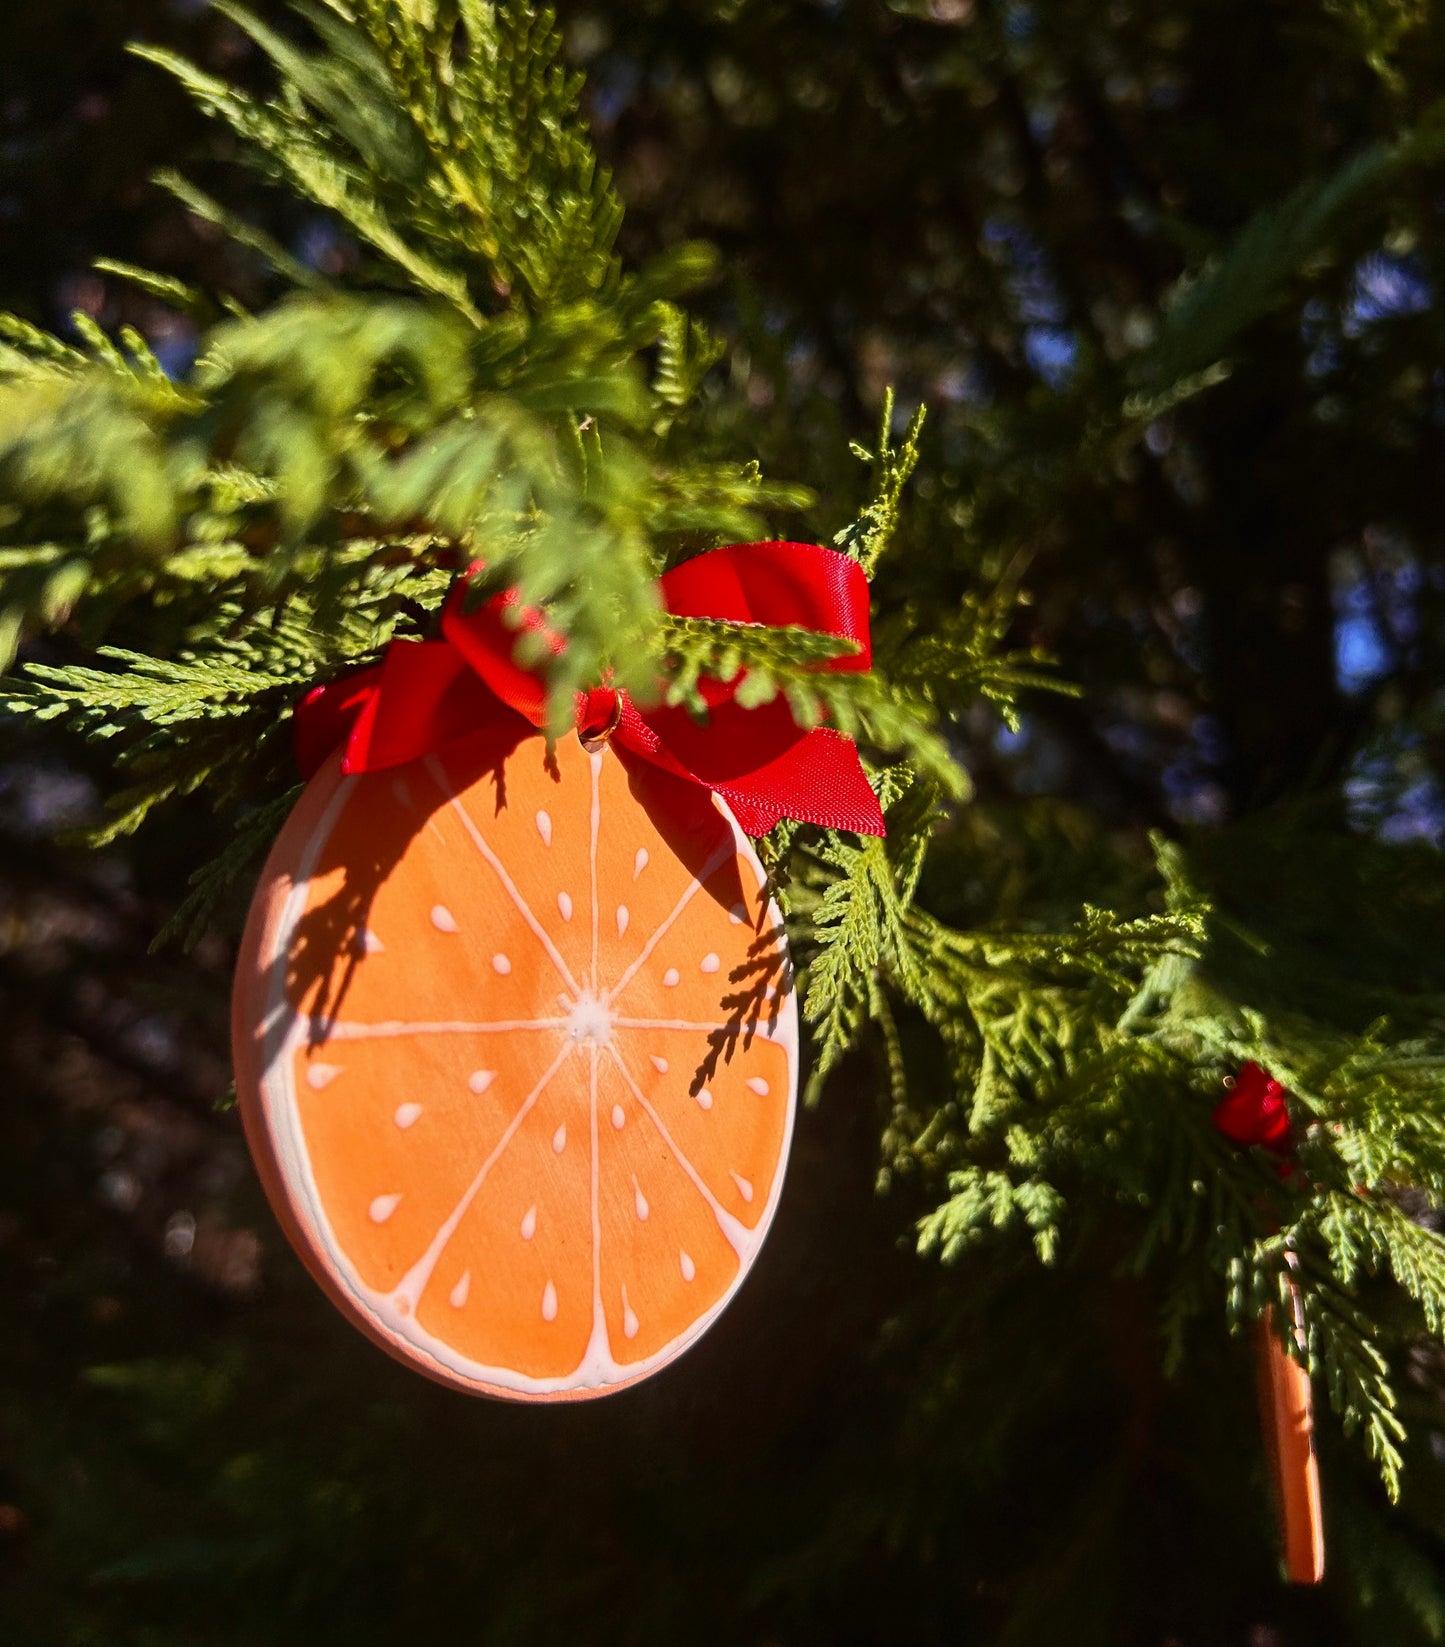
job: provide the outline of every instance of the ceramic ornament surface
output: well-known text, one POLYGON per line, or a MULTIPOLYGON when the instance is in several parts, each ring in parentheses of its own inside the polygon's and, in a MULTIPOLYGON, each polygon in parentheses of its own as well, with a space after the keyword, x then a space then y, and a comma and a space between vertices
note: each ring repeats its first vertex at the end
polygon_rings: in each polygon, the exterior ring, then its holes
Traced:
POLYGON ((519 1399, 574 1399, 605 1393, 650 1374, 692 1343, 727 1304, 756 1255, 776 1207, 791 1134, 798 1069, 797 1011, 783 930, 754 851, 722 803, 704 789, 637 768, 568 734, 552 746, 532 735, 498 756, 468 742, 396 770, 344 778, 338 755, 314 778, 282 832, 262 877, 242 948, 234 999, 233 1047, 245 1127, 274 1208, 314 1275, 351 1319, 392 1354, 439 1380, 472 1391, 519 1399))

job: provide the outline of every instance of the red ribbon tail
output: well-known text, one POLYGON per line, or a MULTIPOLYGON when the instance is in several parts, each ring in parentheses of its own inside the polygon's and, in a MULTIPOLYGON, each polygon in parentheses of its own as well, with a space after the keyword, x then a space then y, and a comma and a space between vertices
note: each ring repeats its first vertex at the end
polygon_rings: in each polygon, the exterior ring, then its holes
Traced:
POLYGON ((614 744, 667 770, 700 784, 723 798, 746 833, 763 836, 784 818, 870 835, 886 834, 883 815, 851 739, 827 727, 798 733, 781 699, 763 710, 741 711, 731 704, 714 711, 707 726, 696 727, 679 711, 661 711, 645 717, 626 699, 614 744), (754 741, 747 738, 751 729, 759 733, 754 741))

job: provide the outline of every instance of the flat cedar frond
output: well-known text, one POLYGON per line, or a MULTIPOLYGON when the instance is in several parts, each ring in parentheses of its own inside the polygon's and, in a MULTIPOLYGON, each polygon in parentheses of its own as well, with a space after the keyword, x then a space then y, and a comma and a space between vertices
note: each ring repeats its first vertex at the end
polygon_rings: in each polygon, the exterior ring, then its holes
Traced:
POLYGON ((1128 922, 1107 911, 1089 910, 1075 935, 951 932, 915 906, 904 927, 931 958, 914 972, 928 980, 927 994, 916 999, 878 967, 892 990, 935 1023, 949 1048, 957 1089, 940 1103, 894 1102, 887 1142, 892 1174, 912 1165, 943 1174, 949 1194, 919 1225, 921 1248, 951 1259, 1018 1228, 1055 1253, 1072 1234, 1065 1210, 1110 1197, 1134 1226, 1131 1268, 1198 1260, 1226 1289, 1231 1317, 1244 1320, 1288 1299, 1286 1272, 1300 1290, 1312 1362, 1346 1428, 1358 1428, 1391 1493, 1398 1492, 1402 1430, 1378 1320, 1359 1297, 1389 1280, 1412 1302, 1421 1328, 1437 1336, 1445 1329, 1445 1242, 1401 1205, 1402 1186, 1439 1196, 1445 1159, 1445 1051, 1437 1038, 1395 1042, 1379 1024, 1356 1039, 1292 1012, 1268 1012, 1223 992, 1213 956, 1234 939, 1203 898, 1195 867, 1173 846, 1160 851, 1171 911, 1128 922), (1209 1119, 1222 1089, 1208 1072, 1229 1073, 1256 1059, 1289 1083, 1296 1096, 1299 1169, 1281 1174, 1277 1158, 1227 1145, 1209 1119))
POLYGON ((281 79, 281 95, 263 103, 163 50, 138 49, 173 74, 202 106, 229 125, 260 168, 338 218, 408 285, 433 293, 473 322, 515 292, 538 311, 602 289, 619 274, 612 250, 622 210, 594 156, 578 113, 580 79, 562 68, 553 16, 513 3, 496 6, 468 0, 444 17, 368 0, 351 9, 298 4, 323 44, 319 52, 300 50, 239 4, 218 7, 269 56, 281 79))
POLYGON ((803 680, 819 664, 857 653, 857 644, 845 638, 796 627, 780 628, 705 619, 670 616, 663 621, 668 647, 680 665, 669 680, 666 701, 673 705, 682 704, 701 714, 706 708, 699 684, 705 675, 732 684, 747 673, 739 688, 739 700, 754 703, 772 701, 781 679, 803 680))
POLYGON ((893 447, 890 440, 895 398, 891 388, 885 392, 880 418, 876 454, 855 443, 851 448, 856 457, 874 467, 873 495, 857 520, 834 538, 837 546, 859 562, 871 579, 879 560, 890 545, 897 530, 902 495, 919 462, 921 436, 927 409, 921 406, 913 413, 900 446, 893 447))
POLYGON ((1273 307, 1302 265, 1330 243, 1348 214, 1402 168, 1436 158, 1445 144, 1445 126, 1438 106, 1413 134, 1397 143, 1370 147, 1328 178, 1306 181, 1283 200, 1251 221, 1214 265, 1181 287, 1156 339, 1133 363, 1131 377, 1137 390, 1157 393, 1213 366, 1245 327, 1273 307))
POLYGON ((0 650, 0 672, 13 664, 23 633, 62 625, 90 581, 89 560, 58 544, 41 545, 0 549, 0 650))
MULTIPOLYGON (((1025 1242, 1049 1264, 1108 1228, 1111 1265, 1171 1273, 1161 1324, 1171 1358, 1206 1305, 1237 1326, 1300 1290, 1313 1367, 1395 1491, 1402 1457, 1390 1357, 1401 1336, 1375 1295, 1387 1289, 1419 1328, 1445 1332, 1445 1244, 1408 1214, 1414 1197, 1445 1198, 1445 1007, 1394 954, 1375 908, 1439 908, 1438 875, 1370 860, 1346 838, 1325 899, 1316 873, 1301 887, 1287 832, 1258 873, 1274 923, 1262 937, 1220 902, 1210 846, 1157 843, 1153 880, 1137 862, 1087 904, 1038 891, 1048 845, 970 826, 959 733, 981 704, 1017 727, 1022 693, 1069 690, 1025 632, 1020 572, 1055 512, 1173 408, 1224 379, 1231 349, 1384 178, 1441 149, 1439 113, 1262 213, 1179 293, 1129 371, 1091 362, 1112 409, 1082 426, 1083 390, 970 413, 971 491, 932 524, 952 542, 942 579, 910 581, 904 494, 924 456, 922 407, 896 436, 891 392, 881 409, 866 503, 834 543, 881 581, 872 673, 828 672, 847 644, 814 632, 669 617, 658 602, 658 574, 718 542, 763 538, 813 494, 698 434, 699 407, 733 392, 712 373, 725 348, 679 301, 717 271, 714 253, 686 243, 633 270, 616 253, 622 206, 589 141, 553 14, 510 0, 300 0, 304 45, 229 0, 220 8, 267 58, 273 90, 257 96, 159 48, 140 48, 222 126, 261 177, 326 215, 347 248, 342 273, 324 272, 180 177, 159 181, 267 268, 285 291, 258 313, 129 264, 101 267, 202 325, 197 365, 174 382, 139 335, 76 318, 73 342, 0 316, 0 669, 32 635, 63 630, 78 659, 7 676, 0 711, 105 743, 126 779, 97 842, 130 830, 177 796, 204 795, 233 830, 166 930, 192 942, 262 853, 296 793, 287 742, 294 705, 310 685, 376 659, 393 638, 428 636, 461 577, 477 601, 509 588, 568 640, 561 657, 520 636, 518 661, 546 668, 556 728, 572 718, 574 690, 603 680, 702 714, 706 678, 735 683, 744 707, 782 695, 803 727, 826 722, 858 742, 890 831, 879 841, 784 822, 760 848, 796 938, 815 1053, 810 1101, 852 1053, 873 1053, 883 1111, 882 1181, 910 1172, 934 1200, 917 1227, 919 1249, 955 1263, 990 1242, 1025 1242), (1226 1144, 1209 1119, 1225 1078, 1253 1059, 1292 1090, 1297 1166, 1226 1144), (1348 945, 1383 956, 1379 983, 1325 975, 1316 956, 1320 908, 1364 887, 1348 945)), ((1372 25, 1385 53, 1397 35, 1388 5, 1372 25)))
POLYGON ((1020 694, 1041 690, 1078 697, 1079 688, 1048 672, 1053 659, 1043 649, 1009 647, 1007 638, 1027 600, 1023 592, 1002 584, 985 595, 966 595, 955 612, 943 614, 920 603, 906 602, 891 610, 875 638, 875 650, 890 678, 940 705, 951 705, 977 695, 991 703, 1014 731, 1019 725, 1017 705, 1020 694))
POLYGON ((924 1255, 935 1253, 945 1262, 952 1262, 983 1241, 987 1232, 1003 1234, 1020 1225, 1029 1231, 1041 1262, 1052 1263, 1057 1247, 1059 1218, 1064 1206, 1055 1188, 1039 1180, 1016 1181, 1005 1174, 969 1167, 949 1176, 950 1200, 919 1224, 918 1251, 924 1255))
POLYGON ((292 786, 263 806, 251 810, 238 822, 225 849, 191 876, 188 891, 150 945, 152 954, 174 942, 188 949, 194 946, 210 926, 221 903, 248 874, 255 871, 304 789, 300 784, 292 786))

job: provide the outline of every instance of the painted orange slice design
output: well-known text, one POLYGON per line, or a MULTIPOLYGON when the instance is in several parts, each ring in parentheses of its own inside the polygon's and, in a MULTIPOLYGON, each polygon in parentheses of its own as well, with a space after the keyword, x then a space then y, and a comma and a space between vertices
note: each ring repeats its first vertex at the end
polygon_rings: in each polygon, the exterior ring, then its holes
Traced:
POLYGON ((309 786, 268 861, 243 945, 234 1003, 234 1044, 243 1118, 269 1194, 294 1243, 330 1296, 383 1347, 438 1379, 470 1390, 522 1399, 577 1399, 644 1378, 695 1340, 731 1298, 760 1246, 776 1206, 791 1133, 798 1064, 796 1009, 783 929, 752 848, 722 804, 701 788, 625 767, 611 751, 528 736, 500 755, 478 740, 392 772, 345 778, 334 761, 309 786))

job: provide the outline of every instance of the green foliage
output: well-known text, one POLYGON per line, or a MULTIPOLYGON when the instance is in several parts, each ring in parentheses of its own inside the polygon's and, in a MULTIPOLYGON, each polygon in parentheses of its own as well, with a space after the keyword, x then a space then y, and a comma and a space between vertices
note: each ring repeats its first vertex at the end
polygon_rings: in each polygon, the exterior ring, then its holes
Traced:
POLYGON ((1402 82, 1392 60, 1407 36, 1428 20, 1428 5, 1425 0, 1325 0, 1327 10, 1342 20, 1356 36, 1363 49, 1366 61, 1392 88, 1398 90, 1402 82))
POLYGON ((1152 345, 1131 364, 1135 389, 1157 393, 1214 367, 1246 327, 1278 304, 1301 269, 1330 254, 1345 219, 1402 170, 1438 157, 1445 145, 1445 106, 1431 108, 1413 131, 1393 144, 1380 144, 1363 151, 1328 178, 1308 180, 1245 226, 1221 258, 1181 286, 1152 345))
MULTIPOLYGON (((248 619, 236 608, 223 608, 216 614, 220 632, 204 646, 184 649, 168 660, 104 646, 96 654, 112 668, 34 666, 0 695, 0 706, 42 722, 62 719, 82 737, 118 741, 117 765, 135 780, 113 798, 116 816, 88 836, 97 847, 140 827, 153 808, 174 797, 206 788, 219 808, 232 805, 284 772, 290 751, 278 742, 294 701, 336 657, 327 648, 328 634, 314 627, 306 610, 295 602, 286 613, 262 613, 248 619)), ((345 637, 358 652, 380 645, 385 633, 355 612, 344 626, 345 637)))
POLYGON ((1407 1214, 1400 1198, 1405 1185, 1440 1196, 1445 1059, 1440 1033, 1403 1042, 1378 1023, 1356 1037, 1240 986, 1238 929, 1202 898, 1183 854, 1160 845, 1167 911, 1132 922, 1092 909, 1074 935, 958 934, 914 910, 901 929, 916 947, 908 978, 927 981, 920 994, 889 977, 898 994, 939 1028, 957 1088, 943 1103, 896 1102, 886 1142, 892 1174, 925 1169, 946 1174, 950 1197, 919 1223, 919 1250, 954 1259, 1017 1228, 1028 1231, 1043 1261, 1102 1226, 1109 1201, 1133 1226, 1128 1265, 1180 1264, 1164 1312, 1172 1340, 1206 1303, 1193 1262, 1213 1272, 1236 1325, 1275 1305, 1286 1319, 1297 1286, 1308 1328, 1310 1363, 1347 1430, 1360 1430, 1392 1496, 1399 1493, 1403 1428, 1386 1344, 1403 1342, 1399 1324, 1386 1331, 1366 1300, 1389 1277, 1414 1306, 1414 1328, 1438 1336, 1445 1325, 1445 1240, 1407 1214), (1298 1142, 1298 1167, 1280 1174, 1273 1158, 1234 1150, 1214 1131, 1209 1114, 1227 1075, 1254 1060, 1290 1084, 1298 1142))
MULTIPOLYGON (((695 704, 698 669, 747 654, 750 702, 784 691, 810 724, 826 712, 847 732, 911 754, 942 776, 952 767, 927 705, 881 682, 848 675, 810 682, 817 643, 794 633, 707 639, 667 622, 653 580, 671 558, 714 540, 758 536, 771 509, 796 507, 808 494, 734 465, 667 455, 662 444, 697 396, 719 346, 671 300, 710 275, 711 253, 685 244, 638 273, 623 273, 611 251, 620 213, 576 115, 577 81, 559 68, 552 20, 518 6, 404 10, 378 5, 302 9, 323 49, 305 54, 240 8, 224 9, 273 59, 282 92, 264 103, 157 49, 143 53, 176 75, 205 109, 228 123, 261 169, 331 213, 389 266, 398 296, 335 290, 184 184, 167 179, 189 205, 263 254, 298 290, 263 313, 212 325, 195 370, 174 386, 135 337, 117 347, 87 321, 79 351, 13 321, 0 370, 0 476, 23 516, 77 547, 23 551, 1 592, 9 650, 28 628, 69 615, 96 636, 138 597, 165 608, 173 631, 203 642, 232 608, 250 624, 299 606, 331 668, 368 657, 391 633, 424 631, 458 571, 481 564, 483 589, 515 588, 570 644, 549 666, 558 725, 567 719, 574 690, 607 676, 644 699, 677 667, 671 696, 695 704)), ((143 742, 137 755, 157 776, 124 815, 128 828, 157 800, 205 784, 211 757, 193 762, 174 740, 143 742)), ((37 714, 92 703, 93 680, 39 675, 15 704, 37 714)), ((118 704, 75 714, 86 734, 137 729, 118 704)), ((286 707, 261 656, 252 698, 276 719, 286 707)), ((199 298, 129 267, 126 277, 193 310, 199 298)), ((247 668, 245 645, 228 652, 228 667, 247 668)))
MULTIPOLYGON (((812 632, 668 617, 655 596, 658 574, 713 543, 761 535, 816 500, 808 487, 771 479, 730 434, 753 404, 717 380, 726 345, 681 304, 716 274, 714 254, 687 241, 636 269, 618 256, 621 205, 587 135, 551 13, 472 0, 302 0, 305 48, 239 5, 219 8, 268 59, 277 90, 255 97, 161 47, 141 50, 225 126, 261 179, 326 214, 353 256, 338 274, 314 269, 263 228, 171 173, 161 180, 192 212, 270 267, 280 294, 258 311, 126 263, 102 267, 204 327, 196 366, 173 382, 139 335, 76 317, 74 346, 16 319, 0 319, 0 665, 37 634, 56 636, 56 658, 8 679, 0 708, 35 725, 58 724, 113 751, 126 781, 94 843, 112 841, 176 798, 203 793, 234 829, 163 934, 195 942, 269 841, 295 796, 287 746, 291 709, 306 687, 433 630, 442 602, 473 569, 476 596, 514 587, 569 643, 559 659, 518 651, 548 669, 556 727, 568 720, 574 689, 603 679, 702 714, 706 679, 735 683, 745 707, 784 697, 802 725, 827 721, 860 743, 890 828, 883 841, 784 824, 762 848, 795 934, 814 1049, 810 1101, 844 1070, 874 1068, 883 1105, 881 1184, 913 1199, 919 1250, 954 1265, 1029 1247, 1046 1266, 1094 1258, 1159 1288, 1159 1337, 1174 1368, 1205 1310, 1237 1328, 1300 1295, 1311 1367, 1395 1494, 1405 1453, 1398 1359, 1419 1335, 1445 1332, 1445 1248, 1419 1215, 1445 1198, 1445 995, 1351 928, 1323 942, 1291 925, 1300 907, 1368 872, 1392 916, 1440 885, 1437 867, 1388 884, 1373 843, 1346 835, 1337 860, 1292 905, 1289 869, 1236 829, 1228 864, 1203 840, 1157 845, 1153 870, 1111 839, 1077 847, 1057 817, 1031 838, 1023 807, 1002 827, 978 810, 960 757, 971 725, 1025 730, 1021 704, 1067 693, 1022 581, 1068 509, 1097 507, 1100 477, 1133 466, 1150 432, 1225 387, 1236 354, 1347 236, 1378 190, 1440 153, 1438 109, 1256 211, 1232 239, 1214 236, 1128 339, 1083 338, 1072 385, 964 408, 940 459, 948 481, 927 472, 922 405, 899 434, 889 393, 873 449, 838 441, 872 469, 868 501, 832 541, 878 579, 872 673, 821 672, 847 648, 812 632), (1223 1083, 1247 1059, 1265 1064, 1291 1089, 1298 1167, 1230 1149, 1209 1122, 1223 1083), (1260 875, 1260 919, 1229 901, 1249 867, 1260 875), (1320 965, 1322 954, 1359 956, 1358 976, 1320 965)), ((1406 10, 1356 7, 1381 63, 1399 46, 1406 10)), ((1183 465, 1163 478, 1171 528, 1206 483, 1183 465)), ((1271 818, 1270 828, 1318 867, 1325 851, 1299 818, 1271 818)))
POLYGON ((262 173, 340 218, 389 268, 399 285, 436 295, 473 323, 515 293, 534 308, 574 303, 617 281, 612 249, 622 212, 576 112, 580 81, 557 63, 560 44, 550 12, 473 0, 414 7, 368 0, 355 7, 328 0, 295 8, 312 24, 325 49, 304 53, 239 4, 217 6, 267 52, 282 80, 282 95, 263 103, 162 49, 136 49, 176 76, 203 108, 231 126, 262 173))
POLYGON ((985 594, 966 593, 955 612, 941 613, 922 602, 900 602, 880 628, 875 643, 892 680, 919 693, 928 702, 942 707, 978 696, 992 704, 1010 729, 1018 729, 1018 697, 1029 691, 1048 691, 1076 697, 1079 689, 1046 669, 1053 660, 1043 648, 1011 648, 1008 643, 1028 594, 1006 581, 985 594))
POLYGON ((895 402, 891 388, 883 395, 876 454, 854 442, 851 447, 854 456, 872 465, 874 472, 874 494, 857 521, 838 534, 835 540, 838 547, 860 563, 871 579, 878 561, 896 535, 903 494, 920 461, 920 440, 927 412, 921 405, 914 413, 898 448, 890 444, 895 402))

